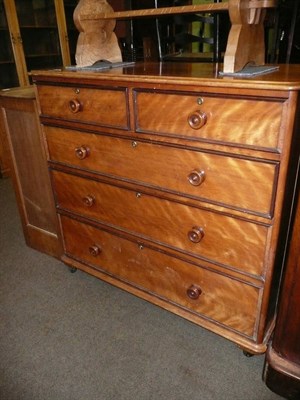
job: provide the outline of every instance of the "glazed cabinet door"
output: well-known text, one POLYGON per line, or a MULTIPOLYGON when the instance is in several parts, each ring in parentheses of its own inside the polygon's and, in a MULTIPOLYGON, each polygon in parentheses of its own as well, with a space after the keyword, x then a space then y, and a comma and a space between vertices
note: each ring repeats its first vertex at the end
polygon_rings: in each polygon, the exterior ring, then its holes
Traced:
MULTIPOLYGON (((29 72, 34 69, 55 68, 71 64, 69 45, 68 27, 66 22, 65 9, 68 8, 68 14, 72 15, 74 9, 76 5, 74 1, 71 5, 69 1, 57 0, 0 0, 0 66, 1 70, 0 81, 0 88, 5 88, 19 86, 26 86, 30 84, 29 72)), ((77 41, 76 36, 72 37, 72 43, 77 41)), ((68 17, 68 22, 72 19, 68 17)))
POLYGON ((15 0, 15 4, 19 23, 21 38, 25 55, 26 65, 28 72, 33 69, 48 68, 54 68, 62 65, 62 57, 60 48, 58 28, 55 10, 54 0, 46 0, 40 1, 34 0, 30 1, 22 0, 15 0))
POLYGON ((29 84, 23 47, 20 33, 15 4, 14 1, 8 0, 0 0, 0 76, 0 89, 17 86, 25 86, 29 84))

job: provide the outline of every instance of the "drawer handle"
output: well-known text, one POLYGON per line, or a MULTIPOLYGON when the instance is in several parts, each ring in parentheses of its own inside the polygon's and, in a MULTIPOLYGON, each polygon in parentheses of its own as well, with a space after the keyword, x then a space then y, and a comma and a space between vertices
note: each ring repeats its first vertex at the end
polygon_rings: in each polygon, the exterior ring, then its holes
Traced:
POLYGON ((197 300, 200 296, 202 292, 201 288, 195 285, 191 285, 187 290, 187 295, 189 298, 193 300, 197 300))
POLYGON ((94 257, 98 256, 101 252, 103 250, 99 247, 101 246, 99 246, 95 244, 95 245, 90 246, 89 249, 89 253, 94 257))
POLYGON ((193 112, 188 116, 188 122, 191 128, 194 129, 199 129, 205 125, 207 121, 207 117, 205 113, 201 111, 198 110, 193 112))
POLYGON ((204 230, 200 227, 194 226, 188 233, 188 237, 191 242, 195 243, 199 243, 202 239, 204 236, 204 230))
POLYGON ((72 113, 74 113, 74 114, 79 112, 82 111, 82 105, 79 100, 75 99, 69 101, 69 107, 72 113))
POLYGON ((204 182, 205 178, 205 173, 202 169, 202 171, 193 170, 188 176, 189 183, 194 186, 198 186, 202 184, 204 182))
POLYGON ((90 149, 89 148, 85 146, 80 146, 82 147, 77 147, 75 150, 75 154, 78 159, 82 160, 88 157, 90 153, 90 149))
POLYGON ((91 195, 84 196, 82 200, 85 205, 85 206, 90 207, 92 207, 95 203, 95 197, 91 195))

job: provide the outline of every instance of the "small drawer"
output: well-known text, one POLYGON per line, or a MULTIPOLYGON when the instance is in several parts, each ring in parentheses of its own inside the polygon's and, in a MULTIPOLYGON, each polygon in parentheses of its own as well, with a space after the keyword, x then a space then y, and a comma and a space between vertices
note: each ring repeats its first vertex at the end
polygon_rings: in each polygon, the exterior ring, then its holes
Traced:
POLYGON ((81 122, 106 127, 110 127, 128 130, 129 128, 128 106, 126 89, 122 88, 102 89, 97 89, 81 87, 66 87, 42 85, 38 87, 38 93, 41 111, 42 116, 52 117, 64 120, 80 121, 81 122))
POLYGON ((256 318, 256 311, 259 299, 259 289, 241 282, 201 268, 148 248, 140 244, 111 234, 71 219, 61 216, 62 227, 66 254, 80 262, 90 265, 130 284, 128 289, 130 292, 130 286, 134 286, 166 301, 172 307, 172 311, 180 314, 180 310, 188 311, 223 325, 250 337, 254 334, 256 318), (174 311, 174 305, 180 308, 174 311))
POLYGON ((69 211, 140 236, 159 244, 166 246, 200 259, 205 259, 231 269, 243 271, 247 274, 259 276, 263 274, 268 231, 266 226, 230 217, 222 214, 200 209, 138 192, 52 170, 53 183, 58 207, 69 211))
POLYGON ((226 143, 251 147, 276 149, 279 145, 278 140, 282 114, 283 102, 279 101, 258 99, 221 97, 214 97, 210 95, 181 94, 165 93, 157 91, 135 91, 135 128, 137 132, 171 136, 197 140, 226 143))
POLYGON ((270 162, 264 162, 197 151, 187 150, 174 147, 151 144, 139 141, 118 138, 107 136, 83 133, 76 131, 45 126, 50 159, 54 161, 125 179, 129 179, 134 182, 196 199, 269 217, 273 214, 273 200, 276 189, 277 172, 278 164, 270 162))

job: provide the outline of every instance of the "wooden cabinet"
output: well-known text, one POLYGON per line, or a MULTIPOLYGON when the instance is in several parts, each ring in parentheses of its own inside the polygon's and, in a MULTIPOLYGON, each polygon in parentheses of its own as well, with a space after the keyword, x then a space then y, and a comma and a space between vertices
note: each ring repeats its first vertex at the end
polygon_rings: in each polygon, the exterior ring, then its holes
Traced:
POLYGON ((286 268, 283 282, 278 310, 278 316, 273 338, 269 345, 266 358, 264 373, 264 379, 268 387, 275 392, 284 397, 291 400, 296 400, 300 398, 300 294, 300 248, 299 244, 300 240, 300 198, 299 187, 300 182, 298 182, 297 193, 297 200, 291 237, 286 259, 286 268))
POLYGON ((67 10, 69 23, 71 14, 76 5, 76 1, 50 0, 0 0, 0 88, 4 88, 29 85, 30 81, 28 74, 32 69, 49 68, 53 68, 71 64, 71 59, 69 47, 74 51, 74 42, 76 43, 77 37, 70 27, 72 34, 69 39, 65 14, 65 10, 67 10))
POLYGON ((9 149, 4 122, 3 117, 0 113, 0 178, 9 177, 10 169, 10 160, 9 153, 10 155, 9 149))
POLYGON ((299 67, 284 66, 277 72, 249 80, 220 77, 212 64, 140 63, 130 67, 101 72, 36 71, 33 75, 37 90, 39 108, 52 182, 64 245, 63 261, 68 265, 83 270, 230 339, 249 352, 264 353, 274 325, 274 311, 277 301, 279 278, 282 268, 282 255, 285 247, 296 174, 296 158, 300 155, 294 123, 298 111, 299 67))
POLYGON ((59 258, 62 253, 61 241, 58 232, 58 224, 50 181, 38 118, 35 96, 32 86, 24 88, 17 88, 0 92, 0 118, 1 126, 5 132, 5 136, 7 143, 5 158, 10 160, 10 170, 22 223, 24 235, 27 245, 33 248, 59 258))

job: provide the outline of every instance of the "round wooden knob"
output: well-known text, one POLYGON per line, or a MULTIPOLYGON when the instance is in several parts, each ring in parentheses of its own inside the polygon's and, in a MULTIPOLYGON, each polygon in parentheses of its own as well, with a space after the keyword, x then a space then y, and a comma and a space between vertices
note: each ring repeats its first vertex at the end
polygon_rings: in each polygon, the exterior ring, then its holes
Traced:
POLYGON ((201 241, 204 236, 204 232, 202 228, 200 227, 194 226, 188 233, 188 237, 191 242, 195 243, 199 243, 201 241))
POLYGON ((82 105, 79 100, 75 99, 69 101, 69 107, 72 113, 74 113, 74 114, 79 112, 82 111, 82 105))
POLYGON ((202 292, 201 288, 195 285, 191 285, 187 290, 187 295, 190 299, 194 300, 198 299, 202 292))
POLYGON ((101 253, 102 249, 99 247, 101 246, 99 246, 95 244, 95 245, 90 246, 89 248, 89 252, 92 256, 96 257, 97 256, 101 253))
POLYGON ((95 197, 91 195, 84 196, 82 200, 85 206, 90 207, 94 205, 95 203, 95 197))
POLYGON ((207 117, 205 113, 201 111, 198 110, 193 112, 188 116, 188 122, 191 128, 194 129, 199 129, 205 125, 207 121, 207 117))
POLYGON ((75 154, 78 159, 82 160, 88 157, 90 153, 90 149, 88 147, 84 146, 80 146, 75 149, 75 154))
POLYGON ((205 173, 206 172, 202 171, 193 170, 188 176, 189 183, 194 186, 198 186, 202 184, 204 182, 205 178, 205 173))

